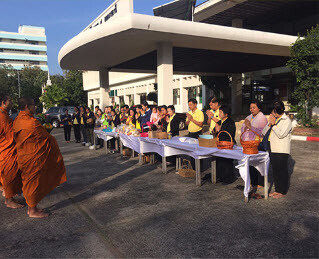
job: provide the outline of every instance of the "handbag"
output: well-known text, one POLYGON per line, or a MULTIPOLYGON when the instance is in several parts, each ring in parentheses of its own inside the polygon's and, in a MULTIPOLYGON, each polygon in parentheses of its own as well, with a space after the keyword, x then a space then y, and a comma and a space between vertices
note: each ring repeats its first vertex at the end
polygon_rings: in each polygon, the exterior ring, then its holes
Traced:
POLYGON ((263 138, 258 147, 258 150, 261 151, 265 151, 270 153, 271 151, 270 143, 269 138, 271 131, 273 126, 271 126, 263 138))
POLYGON ((270 153, 271 152, 271 148, 269 138, 271 131, 273 127, 273 126, 278 125, 281 120, 280 118, 274 125, 272 125, 265 135, 263 139, 259 145, 258 148, 259 151, 266 151, 270 153))

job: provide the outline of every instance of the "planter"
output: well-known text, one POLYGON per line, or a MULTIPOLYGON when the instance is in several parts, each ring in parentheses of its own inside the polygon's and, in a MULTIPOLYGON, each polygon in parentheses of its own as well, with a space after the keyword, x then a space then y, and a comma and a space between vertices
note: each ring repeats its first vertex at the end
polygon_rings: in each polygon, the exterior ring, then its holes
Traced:
POLYGON ((297 127, 295 128, 294 128, 292 133, 293 135, 306 136, 312 136, 316 135, 315 136, 319 135, 319 128, 309 128, 297 127))

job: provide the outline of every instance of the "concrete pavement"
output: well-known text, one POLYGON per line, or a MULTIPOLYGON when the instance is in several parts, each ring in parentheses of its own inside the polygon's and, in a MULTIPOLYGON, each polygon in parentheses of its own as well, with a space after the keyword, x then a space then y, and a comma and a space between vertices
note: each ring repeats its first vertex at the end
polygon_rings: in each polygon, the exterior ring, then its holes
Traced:
POLYGON ((63 141, 63 130, 55 129, 52 134, 58 139, 67 169, 68 182, 55 190, 41 202, 40 206, 50 210, 52 214, 48 219, 29 219, 26 214, 26 209, 12 210, 3 206, 4 198, 0 197, 0 257, 159 257, 318 257, 318 228, 319 224, 318 193, 319 143, 293 141, 291 166, 293 170, 289 193, 284 199, 252 200, 247 204, 243 202, 243 192, 235 186, 244 184, 240 178, 234 184, 227 186, 205 182, 202 187, 196 187, 194 179, 184 179, 173 173, 165 175, 154 165, 138 166, 138 159, 121 159, 118 154, 105 155, 104 150, 91 150, 73 142, 68 144, 63 141))

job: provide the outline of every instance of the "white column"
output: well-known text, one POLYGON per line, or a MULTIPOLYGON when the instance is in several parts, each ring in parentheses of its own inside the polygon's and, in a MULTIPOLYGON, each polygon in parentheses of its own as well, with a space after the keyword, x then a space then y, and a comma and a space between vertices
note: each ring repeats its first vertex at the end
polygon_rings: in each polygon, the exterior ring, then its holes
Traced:
POLYGON ((136 93, 136 85, 134 88, 134 105, 139 105, 140 103, 140 95, 136 93))
POLYGON ((173 104, 173 86, 172 88, 173 80, 173 48, 171 43, 166 42, 164 43, 159 43, 157 50, 157 71, 158 93, 158 104, 161 105, 169 105, 173 104))
MULTIPOLYGON (((240 74, 234 74, 232 75, 231 94, 232 114, 241 114, 242 112, 242 84, 243 76, 240 72, 240 74)), ((243 20, 241 19, 233 19, 232 22, 232 27, 241 28, 243 27, 243 20)))
POLYGON ((196 88, 196 99, 198 104, 200 104, 200 88, 201 86, 197 87, 196 88))
POLYGON ((184 80, 181 76, 180 81, 180 104, 181 110, 180 112, 184 113, 188 111, 188 93, 187 89, 183 87, 183 80, 184 80))
POLYGON ((126 88, 124 88, 124 95, 123 96, 124 104, 129 105, 129 99, 127 95, 126 94, 126 88))
POLYGON ((104 107, 111 104, 111 100, 109 94, 110 89, 109 82, 109 74, 108 69, 101 69, 99 72, 99 78, 100 102, 100 106, 102 109, 102 111, 104 107))
POLYGON ((119 96, 116 96, 115 99, 115 103, 120 105, 120 100, 119 96))
POLYGON ((129 100, 129 96, 128 95, 124 95, 124 102, 126 105, 130 105, 129 100))

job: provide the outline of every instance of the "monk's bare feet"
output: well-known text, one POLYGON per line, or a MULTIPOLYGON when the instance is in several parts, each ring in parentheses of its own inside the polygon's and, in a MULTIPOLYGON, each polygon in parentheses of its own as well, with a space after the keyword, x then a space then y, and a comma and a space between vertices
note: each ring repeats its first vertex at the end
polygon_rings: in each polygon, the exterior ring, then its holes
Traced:
POLYGON ((44 218, 49 216, 49 213, 42 212, 44 211, 40 209, 39 209, 35 207, 36 208, 30 208, 28 209, 28 213, 29 217, 34 218, 44 218))
POLYGON ((285 195, 280 193, 276 194, 278 195, 273 195, 272 198, 277 199, 285 197, 285 195))
POLYGON ((24 205, 17 202, 12 198, 8 199, 6 199, 5 204, 8 208, 16 209, 21 208, 25 207, 24 206, 24 205))
MULTIPOLYGON (((35 208, 38 210, 36 211, 43 212, 44 212, 44 209, 39 208, 35 208)), ((27 212, 28 216, 30 212, 30 207, 29 207, 27 212)))
POLYGON ((3 189, 2 194, 2 196, 5 197, 5 191, 3 189))
POLYGON ((270 192, 269 197, 271 197, 275 196, 281 193, 275 192, 272 193, 271 194, 270 192))

